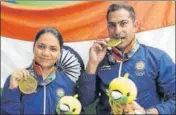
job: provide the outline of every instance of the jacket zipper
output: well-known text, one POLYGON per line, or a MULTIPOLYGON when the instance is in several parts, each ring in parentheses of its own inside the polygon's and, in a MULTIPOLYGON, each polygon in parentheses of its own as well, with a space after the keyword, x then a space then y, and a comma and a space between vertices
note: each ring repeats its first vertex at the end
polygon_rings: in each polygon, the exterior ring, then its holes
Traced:
MULTIPOLYGON (((43 114, 45 115, 46 113, 46 85, 44 85, 44 96, 43 101, 44 103, 43 108, 43 114)), ((45 78, 42 70, 43 81, 44 79, 45 81, 45 78)), ((47 76, 47 78, 50 72, 51 72, 52 68, 51 68, 47 76)))
POLYGON ((46 85, 44 85, 44 101, 43 99, 44 104, 43 109, 44 110, 43 113, 45 115, 46 113, 46 85))
MULTIPOLYGON (((122 60, 120 63, 120 65, 118 73, 119 74, 118 77, 123 77, 121 75, 123 62, 122 60)), ((124 59, 124 55, 123 53, 122 59, 124 59)))

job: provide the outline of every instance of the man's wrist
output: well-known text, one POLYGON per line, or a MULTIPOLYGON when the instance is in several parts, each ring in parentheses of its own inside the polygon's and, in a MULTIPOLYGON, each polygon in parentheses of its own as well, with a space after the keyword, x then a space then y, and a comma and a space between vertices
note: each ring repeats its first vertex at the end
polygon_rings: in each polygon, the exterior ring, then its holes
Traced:
POLYGON ((98 65, 90 62, 88 62, 86 69, 87 73, 91 74, 95 74, 96 72, 97 66, 98 65))
POLYGON ((146 114, 159 114, 158 110, 155 108, 151 108, 146 110, 146 114))
POLYGON ((148 110, 145 110, 145 114, 149 114, 149 115, 153 114, 151 110, 150 109, 146 109, 148 110))

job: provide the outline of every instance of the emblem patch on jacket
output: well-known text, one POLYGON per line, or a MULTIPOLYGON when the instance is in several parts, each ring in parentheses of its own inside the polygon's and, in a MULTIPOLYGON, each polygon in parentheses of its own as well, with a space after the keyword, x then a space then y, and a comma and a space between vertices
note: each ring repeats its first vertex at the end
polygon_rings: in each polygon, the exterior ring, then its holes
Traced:
POLYGON ((145 63, 142 61, 138 61, 135 65, 135 71, 136 69, 135 74, 138 76, 143 76, 145 73, 144 69, 145 71, 145 63))
POLYGON ((57 96, 61 97, 65 95, 65 93, 63 89, 62 88, 58 88, 56 91, 57 96))

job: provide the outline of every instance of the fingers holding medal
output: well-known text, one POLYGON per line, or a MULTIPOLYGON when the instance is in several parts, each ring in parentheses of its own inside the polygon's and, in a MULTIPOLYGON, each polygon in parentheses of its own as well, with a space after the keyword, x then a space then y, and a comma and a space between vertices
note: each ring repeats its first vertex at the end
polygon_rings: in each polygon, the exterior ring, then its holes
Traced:
POLYGON ((22 93, 26 94, 30 94, 36 91, 37 86, 37 82, 35 78, 32 76, 28 76, 25 80, 24 78, 19 81, 19 88, 22 93))
POLYGON ((37 82, 35 78, 29 74, 29 71, 24 69, 25 70, 18 70, 12 73, 10 80, 10 83, 9 88, 12 89, 19 87, 20 91, 25 94, 30 94, 36 91, 37 86, 37 82))

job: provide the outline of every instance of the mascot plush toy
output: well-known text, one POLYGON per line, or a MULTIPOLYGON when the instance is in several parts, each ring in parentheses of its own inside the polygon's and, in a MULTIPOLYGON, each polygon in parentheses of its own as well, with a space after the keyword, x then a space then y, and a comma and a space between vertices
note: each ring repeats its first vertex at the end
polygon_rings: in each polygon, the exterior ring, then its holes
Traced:
POLYGON ((128 114, 128 112, 132 112, 133 111, 128 104, 135 100, 137 95, 137 90, 136 86, 132 80, 128 79, 128 75, 127 73, 123 76, 125 77, 120 77, 113 79, 110 83, 108 91, 107 89, 107 94, 109 97, 109 103, 111 107, 112 113, 113 114, 123 114, 127 112, 128 114))
POLYGON ((78 114, 76 115, 80 114, 81 110, 81 105, 78 99, 77 100, 78 95, 74 95, 76 96, 64 96, 60 99, 56 108, 56 110, 57 114, 61 115, 72 114, 78 114))

